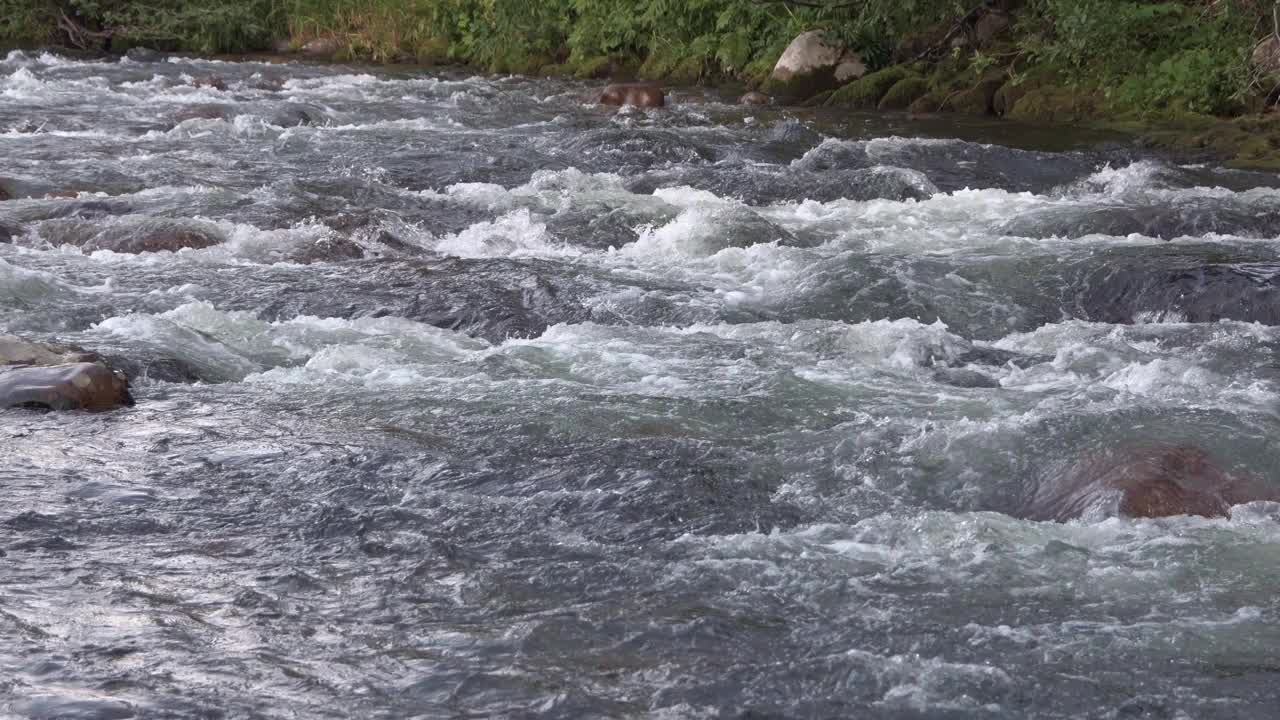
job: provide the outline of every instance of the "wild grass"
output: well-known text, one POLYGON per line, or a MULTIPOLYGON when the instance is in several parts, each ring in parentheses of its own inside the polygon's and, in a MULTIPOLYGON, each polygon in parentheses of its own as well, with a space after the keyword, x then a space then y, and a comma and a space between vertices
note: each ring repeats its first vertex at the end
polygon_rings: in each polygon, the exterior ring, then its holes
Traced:
MULTIPOLYGON (((268 49, 284 38, 297 47, 319 37, 336 41, 340 58, 384 62, 463 63, 496 72, 562 72, 589 75, 621 69, 644 76, 690 82, 709 77, 733 76, 750 81, 762 79, 786 45, 799 32, 820 27, 862 53, 873 70, 890 63, 904 39, 928 37, 971 10, 974 2, 955 0, 831 0, 828 8, 819 0, 469 0, 0 0, 0 46, 29 46, 72 39, 58 21, 63 14, 84 32, 79 41, 98 42, 118 51, 137 44, 209 53, 268 49)), ((1248 67, 1249 52, 1256 40, 1278 29, 1272 27, 1273 0, 1001 0, 1015 9, 1016 23, 1001 52, 958 59, 980 69, 1008 67, 1011 82, 1032 73, 1088 90, 1116 110, 1229 114, 1247 108, 1261 86, 1248 67)))

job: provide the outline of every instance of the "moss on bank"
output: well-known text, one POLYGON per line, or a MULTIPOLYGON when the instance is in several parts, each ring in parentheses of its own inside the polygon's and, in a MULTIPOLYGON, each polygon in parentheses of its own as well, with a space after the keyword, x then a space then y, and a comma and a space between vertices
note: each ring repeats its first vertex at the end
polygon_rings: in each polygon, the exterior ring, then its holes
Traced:
POLYGON ((835 91, 826 101, 826 105, 868 109, 876 108, 889 91, 900 82, 914 75, 907 66, 895 65, 869 74, 835 91))

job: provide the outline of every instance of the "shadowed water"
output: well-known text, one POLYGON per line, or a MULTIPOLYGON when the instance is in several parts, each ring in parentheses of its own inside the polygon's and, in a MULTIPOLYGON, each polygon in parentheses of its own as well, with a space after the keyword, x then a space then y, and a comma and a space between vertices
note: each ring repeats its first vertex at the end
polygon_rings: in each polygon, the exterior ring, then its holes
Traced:
POLYGON ((16 51, 0 64, 0 314, 0 331, 78 343, 113 358, 135 376, 136 407, 100 414, 0 410, 0 714, 34 718, 218 717, 805 718, 1273 718, 1280 703, 1280 508, 1267 502, 1235 507, 1230 519, 1120 520, 1101 507, 1069 524, 1030 522, 1011 515, 1080 458, 1128 443, 1196 444, 1226 468, 1279 488, 1280 177, 1149 157, 1111 138, 1020 129, 1014 125, 733 107, 711 91, 683 91, 662 111, 594 108, 588 86, 555 81, 248 62, 79 62, 16 51), (191 85, 215 74, 227 90, 191 85), (174 236, 199 247, 159 249, 174 236))

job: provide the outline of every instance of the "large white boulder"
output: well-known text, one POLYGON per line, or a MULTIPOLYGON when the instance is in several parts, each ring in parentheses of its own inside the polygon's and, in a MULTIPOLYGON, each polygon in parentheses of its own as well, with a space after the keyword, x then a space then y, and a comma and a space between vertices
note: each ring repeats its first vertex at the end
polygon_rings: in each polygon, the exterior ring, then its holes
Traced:
POLYGON ((787 100, 805 99, 860 78, 867 73, 867 68, 860 55, 828 40, 822 30, 813 30, 801 34, 791 42, 781 56, 764 88, 766 92, 787 100))

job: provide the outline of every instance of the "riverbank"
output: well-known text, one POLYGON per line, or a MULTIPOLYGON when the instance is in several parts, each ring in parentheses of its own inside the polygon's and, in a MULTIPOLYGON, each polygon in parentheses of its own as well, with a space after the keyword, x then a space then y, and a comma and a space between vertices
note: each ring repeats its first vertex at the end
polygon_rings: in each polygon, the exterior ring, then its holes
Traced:
POLYGON ((1280 125, 1269 112, 1280 89, 1280 40, 1265 42, 1275 31, 1272 0, 1181 0, 1174 2, 1075 0, 987 0, 967 9, 943 0, 869 0, 856 6, 709 0, 693 6, 646 0, 539 0, 519 4, 441 0, 257 0, 245 3, 167 1, 161 11, 125 0, 106 10, 52 0, 7 0, 15 5, 0 21, 0 46, 56 45, 118 53, 140 46, 205 54, 270 50, 313 59, 435 66, 461 64, 491 73, 621 80, 646 79, 674 86, 731 84, 768 90, 777 60, 798 35, 816 29, 861 65, 865 75, 828 92, 774 99, 789 104, 1004 117, 1047 126, 1086 126, 1135 134, 1151 146, 1212 157, 1239 167, 1280 168, 1280 125))

